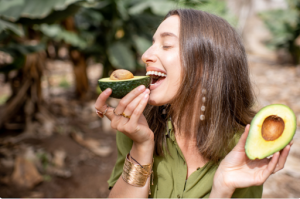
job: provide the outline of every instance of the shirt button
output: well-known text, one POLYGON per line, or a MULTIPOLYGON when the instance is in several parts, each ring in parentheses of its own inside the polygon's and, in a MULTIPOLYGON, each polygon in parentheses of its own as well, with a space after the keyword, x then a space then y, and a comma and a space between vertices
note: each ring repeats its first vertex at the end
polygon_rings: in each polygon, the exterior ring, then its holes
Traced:
POLYGON ((180 198, 180 195, 178 193, 177 198, 180 198))

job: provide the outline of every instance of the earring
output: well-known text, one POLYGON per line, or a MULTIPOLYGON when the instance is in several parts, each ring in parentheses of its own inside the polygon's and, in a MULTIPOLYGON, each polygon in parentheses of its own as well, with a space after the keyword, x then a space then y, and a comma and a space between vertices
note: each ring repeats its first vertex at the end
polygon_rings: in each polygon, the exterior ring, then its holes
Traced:
MULTIPOLYGON (((205 118, 204 111, 205 111, 206 107, 203 105, 201 107, 201 111, 203 112, 200 116, 200 120, 202 121, 206 119, 205 118)), ((206 95, 207 92, 206 89, 202 89, 202 93, 203 95, 202 100, 203 104, 205 103, 206 99, 205 95, 206 95)))

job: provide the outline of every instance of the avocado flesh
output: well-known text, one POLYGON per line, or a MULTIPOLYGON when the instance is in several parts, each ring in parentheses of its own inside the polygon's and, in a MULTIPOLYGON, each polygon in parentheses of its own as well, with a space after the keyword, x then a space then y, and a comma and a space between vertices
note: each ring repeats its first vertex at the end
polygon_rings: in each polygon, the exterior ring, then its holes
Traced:
POLYGON ((257 113, 251 122, 249 133, 246 141, 245 150, 247 155, 249 159, 262 159, 268 157, 276 152, 281 150, 292 140, 296 130, 296 117, 292 110, 287 106, 279 104, 273 104, 275 105, 270 105, 263 108, 257 113), (276 136, 265 136, 266 132, 270 134, 273 132, 276 136), (283 122, 285 124, 280 124, 283 122), (270 132, 266 131, 269 130, 270 132))
POLYGON ((108 88, 111 88, 112 90, 112 94, 109 96, 111 97, 119 99, 123 98, 123 97, 135 88, 141 85, 145 85, 146 89, 147 88, 150 86, 151 78, 150 76, 135 76, 134 78, 123 80, 112 80, 109 78, 103 78, 98 80, 98 84, 101 90, 102 91, 103 91, 108 88))

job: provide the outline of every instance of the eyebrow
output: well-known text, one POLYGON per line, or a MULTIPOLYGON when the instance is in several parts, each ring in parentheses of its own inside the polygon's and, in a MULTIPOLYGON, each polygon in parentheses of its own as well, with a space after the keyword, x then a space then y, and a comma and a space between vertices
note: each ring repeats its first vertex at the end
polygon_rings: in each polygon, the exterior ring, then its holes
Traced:
MULTIPOLYGON (((163 38, 164 37, 176 37, 176 38, 178 37, 174 34, 170 32, 164 32, 159 35, 163 38)), ((152 40, 153 41, 155 41, 153 37, 152 40)))
POLYGON ((178 37, 176 35, 170 32, 164 32, 159 35, 162 37, 168 37, 166 36, 178 37))

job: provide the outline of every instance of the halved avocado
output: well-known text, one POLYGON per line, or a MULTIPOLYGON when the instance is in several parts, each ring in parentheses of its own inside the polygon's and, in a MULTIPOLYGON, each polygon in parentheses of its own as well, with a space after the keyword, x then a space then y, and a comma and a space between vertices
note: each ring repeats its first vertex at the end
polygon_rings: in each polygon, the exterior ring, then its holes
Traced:
POLYGON ((260 110, 255 116, 251 122, 249 133, 246 141, 245 150, 248 157, 253 160, 256 159, 262 159, 271 155, 278 151, 282 150, 292 139, 295 133, 296 129, 296 117, 294 113, 288 106, 280 104, 274 104, 265 107, 260 110))
POLYGON ((145 85, 146 89, 147 88, 150 86, 151 78, 150 76, 136 76, 130 79, 120 80, 113 80, 110 78, 103 78, 98 80, 99 88, 100 86, 101 91, 103 91, 108 88, 111 88, 112 90, 112 95, 111 93, 110 97, 121 99, 122 98, 132 90, 140 85, 145 85))

